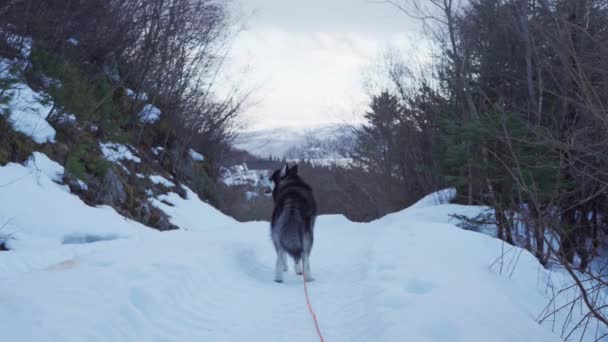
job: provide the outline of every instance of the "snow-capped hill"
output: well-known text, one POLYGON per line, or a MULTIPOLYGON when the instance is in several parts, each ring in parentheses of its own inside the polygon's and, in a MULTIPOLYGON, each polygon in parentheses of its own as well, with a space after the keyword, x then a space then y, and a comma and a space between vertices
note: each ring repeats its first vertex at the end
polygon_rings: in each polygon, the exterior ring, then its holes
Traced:
MULTIPOLYGON (((169 214, 171 222, 183 229, 166 232, 159 232, 124 218, 108 206, 90 207, 55 181, 60 167, 38 154, 36 159, 40 172, 30 162, 28 167, 12 163, 0 168, 0 219, 5 233, 13 233, 9 252, 0 252, 0 318, 3 338, 12 341, 69 341, 98 340, 311 341, 317 338, 305 301, 301 278, 290 270, 283 285, 272 282, 275 253, 268 235, 268 222, 237 223, 202 201, 190 189, 184 188, 185 196, 170 192, 152 201, 169 214)), ((540 325, 535 320, 553 298, 556 308, 566 303, 577 294, 573 287, 554 298, 548 289, 560 289, 569 284, 567 276, 560 270, 547 271, 525 250, 512 246, 506 254, 503 242, 485 235, 459 229, 450 222, 449 214, 473 214, 482 208, 451 205, 436 199, 449 197, 454 191, 448 190, 422 200, 417 205, 367 224, 352 223, 341 216, 320 216, 317 221, 311 261, 315 282, 309 283, 308 289, 323 335, 327 341, 539 341, 558 341, 586 312, 578 306, 569 313, 560 311, 551 319, 540 325)), ((581 340, 594 342, 595 328, 581 340)), ((579 341, 581 329, 570 338, 579 341)))
MULTIPOLYGON (((256 130, 247 132, 243 132, 238 136, 235 146, 260 157, 266 157, 271 156, 280 158, 285 157, 290 158, 287 154, 291 150, 303 147, 312 142, 323 141, 328 141, 348 133, 349 129, 347 126, 338 124, 332 124, 313 127, 284 127, 256 130)), ((308 152, 312 154, 311 157, 317 157, 326 155, 329 151, 315 151, 313 146, 308 152)))

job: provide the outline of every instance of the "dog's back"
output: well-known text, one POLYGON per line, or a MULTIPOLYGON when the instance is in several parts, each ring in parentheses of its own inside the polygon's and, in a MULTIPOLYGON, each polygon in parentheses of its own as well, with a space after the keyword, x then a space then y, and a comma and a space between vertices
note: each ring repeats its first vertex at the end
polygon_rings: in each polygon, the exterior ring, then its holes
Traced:
POLYGON ((297 165, 291 168, 287 166, 275 172, 271 178, 275 185, 272 193, 274 206, 271 223, 271 235, 277 254, 277 267, 275 281, 282 281, 282 272, 288 268, 285 259, 285 253, 289 254, 295 261, 295 267, 298 274, 302 273, 301 260, 308 280, 312 280, 308 260, 313 244, 313 232, 317 211, 316 203, 311 187, 302 180, 297 174, 297 165))

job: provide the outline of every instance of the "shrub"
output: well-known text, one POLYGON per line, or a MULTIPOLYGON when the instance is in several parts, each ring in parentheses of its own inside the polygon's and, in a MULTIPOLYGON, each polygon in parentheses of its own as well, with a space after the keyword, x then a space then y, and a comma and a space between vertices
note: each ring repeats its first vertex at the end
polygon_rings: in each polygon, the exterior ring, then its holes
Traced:
POLYGON ((106 172, 109 166, 108 162, 96 153, 96 149, 90 141, 81 143, 74 146, 66 158, 65 169, 73 176, 80 179, 85 179, 87 174, 91 174, 100 179, 106 172))
POLYGON ((34 49, 31 56, 32 67, 28 73, 29 78, 44 80, 54 80, 45 85, 49 94, 53 99, 57 106, 66 112, 74 114, 78 120, 86 120, 91 118, 92 112, 96 105, 96 100, 94 92, 88 79, 79 68, 65 59, 61 59, 54 55, 42 49, 34 49))
POLYGON ((34 149, 34 142, 28 137, 21 133, 14 131, 6 118, 2 115, 0 115, 0 133, 0 165, 4 165, 10 162, 21 162, 26 160, 30 156, 34 149))

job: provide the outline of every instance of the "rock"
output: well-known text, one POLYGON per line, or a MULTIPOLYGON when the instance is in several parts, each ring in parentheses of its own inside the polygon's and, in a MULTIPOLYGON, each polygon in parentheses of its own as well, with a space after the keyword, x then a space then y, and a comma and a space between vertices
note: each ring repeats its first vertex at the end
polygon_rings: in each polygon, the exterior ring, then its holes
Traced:
POLYGON ((100 199, 101 203, 109 205, 115 207, 122 205, 127 199, 127 195, 119 176, 113 168, 108 168, 104 176, 101 188, 100 199))

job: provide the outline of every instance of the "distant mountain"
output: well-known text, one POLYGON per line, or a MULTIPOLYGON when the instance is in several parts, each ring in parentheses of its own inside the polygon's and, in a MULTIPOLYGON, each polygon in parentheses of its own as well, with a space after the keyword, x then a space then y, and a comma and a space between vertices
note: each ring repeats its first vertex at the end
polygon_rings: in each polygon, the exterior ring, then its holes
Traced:
POLYGON ((245 150, 255 155, 262 157, 266 157, 271 156, 281 158, 301 158, 308 157, 310 152, 314 151, 315 157, 319 157, 318 154, 332 156, 343 154, 339 151, 344 143, 349 144, 349 137, 352 137, 352 130, 348 125, 334 124, 312 127, 281 127, 244 132, 239 135, 235 144, 237 148, 245 150))

